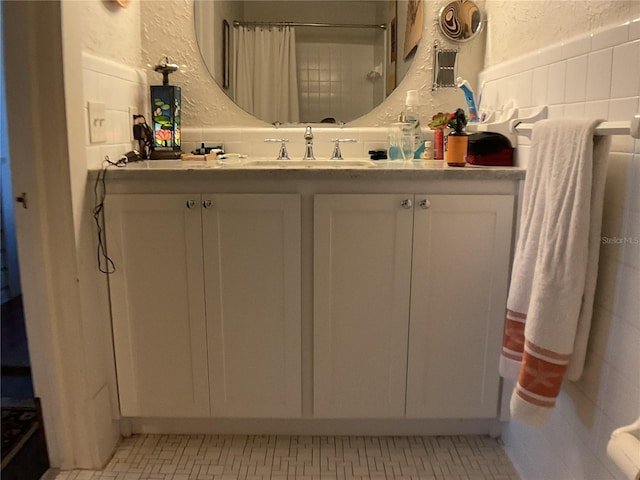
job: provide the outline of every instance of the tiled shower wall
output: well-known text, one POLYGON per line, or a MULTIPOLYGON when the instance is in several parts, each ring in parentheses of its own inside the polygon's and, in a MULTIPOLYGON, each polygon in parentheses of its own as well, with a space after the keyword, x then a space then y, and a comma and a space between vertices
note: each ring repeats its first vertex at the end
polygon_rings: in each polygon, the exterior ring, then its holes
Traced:
MULTIPOLYGON (((606 445, 612 430, 633 422, 640 414, 640 255, 640 141, 628 136, 613 137, 606 183, 600 266, 591 335, 585 372, 580 382, 565 382, 552 420, 544 428, 529 428, 512 419, 504 428, 504 437, 507 451, 524 479, 558 480, 572 478, 600 480, 623 477, 606 455, 606 445)), ((480 80, 486 81, 483 106, 498 109, 512 99, 521 110, 520 115, 525 117, 530 106, 549 105, 549 117, 576 116, 593 117, 611 120, 629 120, 640 111, 640 18, 628 23, 607 28, 589 35, 578 37, 496 66, 481 73, 480 80)), ((521 136, 518 143, 518 162, 526 167, 529 157, 529 143, 521 136)))
POLYGON ((371 111, 382 99, 374 100, 374 82, 384 82, 384 77, 373 80, 367 80, 367 74, 374 69, 374 48, 369 45, 359 44, 298 42, 296 48, 300 110, 300 118, 302 122, 319 122, 325 118, 332 117, 339 121, 348 122, 371 111))
POLYGON ((83 52, 82 58, 83 94, 86 120, 85 124, 86 154, 88 168, 96 168, 101 166, 106 155, 114 162, 123 154, 133 149, 138 149, 137 142, 132 142, 132 130, 129 115, 129 107, 135 107, 138 113, 142 114, 150 121, 148 113, 149 107, 148 91, 145 72, 122 64, 83 52), (104 143, 90 143, 89 128, 88 105, 89 101, 101 102, 105 104, 107 139, 104 143))

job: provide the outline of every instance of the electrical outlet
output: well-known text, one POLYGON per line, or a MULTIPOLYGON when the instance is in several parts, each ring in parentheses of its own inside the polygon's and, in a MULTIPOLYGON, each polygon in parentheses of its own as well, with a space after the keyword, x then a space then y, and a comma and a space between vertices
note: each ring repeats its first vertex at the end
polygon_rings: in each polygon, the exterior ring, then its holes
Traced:
POLYGON ((134 123, 134 116, 138 115, 138 111, 137 107, 133 106, 129 106, 129 125, 130 141, 135 141, 133 129, 134 123))
POLYGON ((106 142, 106 123, 105 104, 102 102, 88 102, 89 121, 90 143, 102 143, 106 142))

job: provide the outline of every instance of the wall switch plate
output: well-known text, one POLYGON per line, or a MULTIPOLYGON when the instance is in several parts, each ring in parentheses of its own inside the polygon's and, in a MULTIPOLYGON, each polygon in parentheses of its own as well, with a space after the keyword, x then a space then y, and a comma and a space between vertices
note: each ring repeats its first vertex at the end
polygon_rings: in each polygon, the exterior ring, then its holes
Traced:
POLYGON ((130 141, 135 141, 133 129, 134 125, 134 116, 138 115, 138 111, 137 107, 133 106, 129 106, 129 125, 130 141))
POLYGON ((102 102, 88 102, 89 122, 90 143, 102 143, 106 142, 106 123, 105 104, 102 102))

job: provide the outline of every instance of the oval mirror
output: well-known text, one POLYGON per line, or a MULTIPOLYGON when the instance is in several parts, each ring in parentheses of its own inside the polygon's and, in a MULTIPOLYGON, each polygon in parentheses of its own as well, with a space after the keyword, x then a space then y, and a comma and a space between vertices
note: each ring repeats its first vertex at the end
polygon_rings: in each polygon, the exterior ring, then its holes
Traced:
POLYGON ((396 87, 409 69, 422 35, 424 16, 423 0, 276 0, 194 0, 195 32, 201 55, 208 70, 221 89, 239 106, 260 119, 270 123, 346 123, 366 114, 382 102, 396 87))
POLYGON ((438 24, 441 33, 448 39, 455 42, 465 42, 471 40, 481 32, 483 25, 482 13, 476 4, 470 0, 454 0, 447 4, 440 10, 438 24))

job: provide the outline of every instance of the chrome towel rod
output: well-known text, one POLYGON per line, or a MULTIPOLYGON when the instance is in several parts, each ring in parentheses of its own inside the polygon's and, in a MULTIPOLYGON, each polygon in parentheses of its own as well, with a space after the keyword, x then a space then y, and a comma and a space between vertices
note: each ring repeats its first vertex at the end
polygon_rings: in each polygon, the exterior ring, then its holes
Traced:
POLYGON ((243 26, 258 27, 265 26, 263 27, 280 26, 307 27, 329 27, 352 28, 374 28, 383 30, 387 28, 386 24, 341 24, 319 23, 286 22, 244 22, 233 20, 233 27, 243 26))
MULTIPOLYGON (((635 138, 640 139, 640 114, 636 114, 630 121, 606 121, 599 124, 595 129, 595 135, 630 135, 635 138)), ((531 136, 534 123, 524 123, 525 121, 531 119, 516 119, 511 121, 510 130, 517 135, 531 136)))

